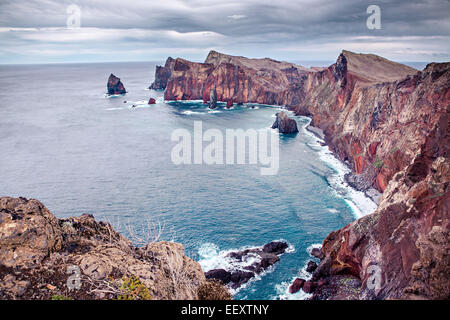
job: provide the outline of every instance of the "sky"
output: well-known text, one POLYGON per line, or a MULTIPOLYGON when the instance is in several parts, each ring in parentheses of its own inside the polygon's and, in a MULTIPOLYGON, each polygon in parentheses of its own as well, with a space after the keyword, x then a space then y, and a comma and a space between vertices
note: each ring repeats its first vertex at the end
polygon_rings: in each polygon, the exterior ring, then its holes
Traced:
POLYGON ((328 0, 127 0, 0 0, 0 64, 132 61, 164 61, 168 56, 181 57, 195 61, 203 61, 210 50, 236 55, 260 58, 266 57, 289 61, 334 61, 343 49, 356 52, 373 53, 397 61, 408 61, 437 62, 450 61, 450 0, 401 1, 328 0), (380 29, 367 28, 367 20, 374 21, 373 11, 367 12, 370 5, 377 5, 380 9, 380 29))

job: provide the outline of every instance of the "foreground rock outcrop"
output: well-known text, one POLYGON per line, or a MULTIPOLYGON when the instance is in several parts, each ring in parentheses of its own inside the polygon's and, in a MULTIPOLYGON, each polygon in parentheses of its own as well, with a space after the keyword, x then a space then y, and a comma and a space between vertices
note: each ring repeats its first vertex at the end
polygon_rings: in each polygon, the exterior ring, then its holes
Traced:
POLYGON ((185 256, 183 245, 164 241, 149 244, 143 247, 134 247, 130 241, 114 230, 109 223, 98 222, 90 215, 85 214, 81 216, 58 220, 41 202, 33 199, 1 197, 0 205, 0 299, 53 299, 57 298, 86 299, 208 299, 216 297, 231 298, 222 286, 207 281, 198 263, 185 256), (80 283, 79 288, 70 289, 68 282, 80 283), (213 292, 213 296, 208 296, 208 292, 213 292), (80 275, 77 281, 77 269, 80 275))
POLYGON ((288 117, 287 113, 283 111, 276 113, 276 119, 272 126, 272 129, 278 129, 280 133, 285 134, 289 134, 298 133, 297 122, 293 119, 288 117))
POLYGON ((107 91, 108 95, 114 95, 125 94, 126 92, 126 90, 123 84, 120 80, 121 79, 117 77, 113 74, 111 74, 108 79, 107 86, 107 91))

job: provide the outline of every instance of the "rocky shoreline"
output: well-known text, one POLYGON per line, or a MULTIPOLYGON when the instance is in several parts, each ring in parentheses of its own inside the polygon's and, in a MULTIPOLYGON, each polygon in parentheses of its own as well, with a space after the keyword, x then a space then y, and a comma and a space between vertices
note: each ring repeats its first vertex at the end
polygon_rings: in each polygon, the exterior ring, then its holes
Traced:
POLYGON ((240 251, 234 251, 227 254, 227 258, 231 260, 231 264, 238 263, 245 265, 233 270, 217 269, 210 270, 205 273, 205 278, 219 280, 224 285, 226 285, 233 289, 238 289, 249 281, 269 268, 279 261, 280 261, 280 256, 285 253, 288 248, 288 243, 281 241, 274 241, 264 245, 263 247, 259 248, 248 249, 240 251))

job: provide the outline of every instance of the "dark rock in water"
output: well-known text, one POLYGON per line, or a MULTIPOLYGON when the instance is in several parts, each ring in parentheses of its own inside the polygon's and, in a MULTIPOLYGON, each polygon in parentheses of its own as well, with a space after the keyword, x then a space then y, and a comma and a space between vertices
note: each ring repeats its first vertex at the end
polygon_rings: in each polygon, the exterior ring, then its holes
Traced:
POLYGON ((233 99, 229 99, 228 101, 227 99, 226 106, 228 108, 234 107, 233 106, 233 99))
POLYGON ((166 88, 168 79, 169 79, 172 73, 175 60, 173 58, 169 57, 166 61, 165 66, 156 66, 155 77, 155 81, 150 85, 149 89, 159 90, 163 90, 166 88))
POLYGON ((288 115, 283 111, 276 113, 276 119, 272 126, 273 129, 278 128, 280 133, 284 134, 288 134, 297 133, 298 131, 297 124, 295 120, 288 117, 288 115))
POLYGON ((210 103, 209 107, 212 109, 216 108, 217 106, 217 95, 216 86, 210 90, 210 103))
POLYGON ((148 102, 148 104, 156 104, 156 100, 154 98, 150 98, 148 102))
POLYGON ((206 280, 207 279, 215 279, 219 280, 224 284, 228 284, 231 280, 232 275, 231 272, 229 272, 223 269, 214 269, 205 273, 206 280))
POLYGON ((261 255, 262 259, 261 260, 260 265, 262 269, 265 269, 279 261, 280 259, 276 254, 270 253, 262 253, 261 255))
POLYGON ((317 263, 313 261, 310 260, 307 264, 307 266, 306 270, 309 274, 310 273, 314 272, 317 268, 317 263))
POLYGON ((123 103, 127 103, 126 99, 124 102, 123 100, 123 103))
POLYGON ((239 261, 242 261, 244 256, 246 256, 250 253, 255 253, 259 254, 260 250, 258 249, 248 249, 241 251, 231 252, 226 256, 228 256, 239 261))
POLYGON ((231 282, 233 283, 232 286, 233 288, 237 288, 241 286, 247 282, 256 275, 252 272, 250 272, 238 270, 238 271, 235 272, 231 274, 231 282))
POLYGON ((320 251, 322 250, 318 248, 314 248, 311 250, 311 254, 312 256, 317 258, 321 260, 324 258, 324 254, 320 251))
POLYGON ((221 269, 217 269, 211 270, 205 273, 206 279, 216 279, 228 284, 233 288, 237 288, 279 261, 280 261, 279 255, 283 254, 288 247, 287 243, 280 241, 275 241, 267 244, 262 248, 254 248, 231 252, 226 255, 227 258, 233 260, 241 266, 234 270, 228 271, 221 269))
POLYGON ((288 244, 285 242, 278 241, 274 241, 264 245, 263 250, 263 252, 268 253, 273 253, 277 255, 283 254, 288 247, 288 244))
POLYGON ((289 293, 295 293, 299 291, 303 286, 305 282, 305 280, 300 278, 296 278, 289 288, 289 293))
POLYGON ((115 76, 116 75, 111 74, 109 77, 107 84, 108 95, 112 95, 125 94, 126 92, 126 90, 124 86, 120 80, 121 79, 115 76))
POLYGON ((315 283, 309 280, 304 283, 302 288, 305 293, 312 293, 314 290, 316 285, 315 284, 315 283))

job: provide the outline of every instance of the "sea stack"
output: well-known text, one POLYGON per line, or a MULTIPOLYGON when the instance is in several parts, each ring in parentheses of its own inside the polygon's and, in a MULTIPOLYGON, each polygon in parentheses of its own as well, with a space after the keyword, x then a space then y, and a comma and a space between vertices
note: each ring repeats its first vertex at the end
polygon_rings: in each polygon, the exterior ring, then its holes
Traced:
POLYGON ((209 107, 212 109, 216 108, 217 106, 217 94, 216 87, 214 84, 214 88, 211 88, 210 91, 210 103, 209 107))
POLYGON ((108 95, 112 95, 125 94, 126 92, 126 90, 123 84, 120 80, 121 79, 117 77, 113 74, 112 73, 109 77, 107 84, 108 95))
POLYGON ((288 117, 288 116, 285 112, 281 111, 276 114, 276 119, 272 126, 273 129, 278 128, 280 133, 285 134, 290 134, 297 133, 298 131, 297 124, 295 120, 288 117))
POLYGON ((169 79, 172 73, 175 61, 173 58, 169 57, 166 61, 165 65, 163 66, 156 66, 155 74, 155 78, 154 82, 150 85, 149 89, 158 90, 163 90, 166 88, 168 79, 169 79))

